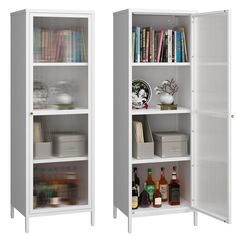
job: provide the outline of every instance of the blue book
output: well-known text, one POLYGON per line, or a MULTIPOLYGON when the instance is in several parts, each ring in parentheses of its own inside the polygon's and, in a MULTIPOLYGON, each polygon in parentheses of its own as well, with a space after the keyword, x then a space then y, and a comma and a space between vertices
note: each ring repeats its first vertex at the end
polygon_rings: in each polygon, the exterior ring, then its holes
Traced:
POLYGON ((75 49, 75 61, 77 62, 81 62, 81 48, 82 44, 81 39, 81 32, 76 31, 75 33, 74 31, 75 35, 76 44, 75 49))
POLYGON ((176 32, 176 62, 181 62, 181 53, 182 55, 181 50, 181 32, 177 31, 176 32))
POLYGON ((141 28, 138 26, 136 26, 135 29, 135 62, 140 62, 140 34, 141 28))

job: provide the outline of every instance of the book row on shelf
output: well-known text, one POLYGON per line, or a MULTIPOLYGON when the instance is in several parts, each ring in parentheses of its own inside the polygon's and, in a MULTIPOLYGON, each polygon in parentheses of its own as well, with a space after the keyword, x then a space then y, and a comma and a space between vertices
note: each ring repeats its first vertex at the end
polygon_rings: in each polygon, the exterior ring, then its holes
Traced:
POLYGON ((53 168, 45 168, 39 167, 41 168, 35 167, 34 170, 34 179, 33 200, 33 208, 44 207, 57 207, 63 204, 70 205, 74 205, 79 204, 79 189, 78 172, 76 167, 64 166, 60 168, 57 167, 53 168))
POLYGON ((132 58, 133 62, 137 63, 142 62, 166 62, 170 63, 175 62, 188 62, 187 41, 184 27, 180 27, 175 29, 171 29, 163 30, 165 29, 156 30, 152 27, 146 27, 134 26, 132 32, 132 58))
POLYGON ((177 177, 176 167, 174 165, 173 168, 171 179, 169 182, 169 184, 165 177, 164 168, 165 167, 161 167, 161 175, 159 180, 155 182, 152 177, 152 169, 148 167, 147 174, 147 178, 144 184, 142 192, 140 190, 140 179, 137 172, 137 167, 133 167, 132 182, 132 209, 136 209, 139 207, 146 208, 151 206, 157 208, 161 207, 163 202, 168 202, 169 205, 180 205, 180 182, 177 177))
POLYGON ((86 40, 87 40, 85 29, 82 27, 74 29, 54 30, 56 29, 34 27, 34 62, 87 62, 87 44, 86 40))

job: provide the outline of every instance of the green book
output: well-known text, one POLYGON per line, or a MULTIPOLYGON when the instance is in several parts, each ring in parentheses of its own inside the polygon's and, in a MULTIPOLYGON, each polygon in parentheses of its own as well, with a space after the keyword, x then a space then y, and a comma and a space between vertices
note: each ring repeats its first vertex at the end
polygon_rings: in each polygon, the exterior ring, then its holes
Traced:
POLYGON ((134 63, 135 59, 135 32, 132 32, 132 60, 134 63))

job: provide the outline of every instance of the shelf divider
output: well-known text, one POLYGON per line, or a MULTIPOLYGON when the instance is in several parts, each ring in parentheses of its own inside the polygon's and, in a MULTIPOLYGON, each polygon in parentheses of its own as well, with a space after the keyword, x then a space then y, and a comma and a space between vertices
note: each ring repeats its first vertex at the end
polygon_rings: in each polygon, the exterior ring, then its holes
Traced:
POLYGON ((65 158, 56 157, 52 156, 52 157, 40 159, 34 159, 33 162, 35 164, 51 163, 68 162, 82 161, 86 161, 88 160, 88 156, 74 157, 63 157, 65 158))
POLYGON ((190 161, 191 159, 191 157, 190 156, 174 157, 170 157, 162 158, 158 156, 155 155, 154 158, 144 159, 140 159, 132 158, 132 164, 138 164, 155 163, 172 162, 186 161, 190 161))

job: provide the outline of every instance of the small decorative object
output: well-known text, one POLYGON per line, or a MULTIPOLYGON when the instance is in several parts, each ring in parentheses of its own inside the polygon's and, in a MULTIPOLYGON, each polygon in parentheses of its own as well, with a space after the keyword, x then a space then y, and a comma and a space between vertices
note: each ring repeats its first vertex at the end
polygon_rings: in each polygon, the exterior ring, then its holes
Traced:
POLYGON ((45 109, 47 108, 48 98, 48 90, 47 85, 40 81, 34 81, 33 96, 33 103, 34 109, 45 109))
POLYGON ((132 107, 137 109, 144 108, 144 107, 147 108, 148 106, 148 104, 151 99, 152 92, 151 88, 147 82, 143 80, 134 80, 132 83, 132 107))
POLYGON ((59 81, 57 85, 57 88, 56 101, 55 101, 58 108, 59 109, 63 110, 64 109, 74 109, 74 107, 72 95, 72 87, 71 83, 70 83, 66 81, 59 81))
POLYGON ((145 109, 148 109, 149 106, 148 103, 145 103, 144 106, 145 109))
MULTIPOLYGON (((158 86, 153 89, 155 90, 157 95, 160 95, 160 100, 161 104, 159 105, 169 105, 173 104, 174 106, 174 99, 173 95, 178 91, 178 86, 173 78, 170 80, 166 80, 162 82, 161 86, 158 86)), ((163 108, 162 110, 164 110, 163 108)), ((173 110, 173 107, 172 108, 173 110)), ((177 110, 177 107, 176 108, 177 110)))

